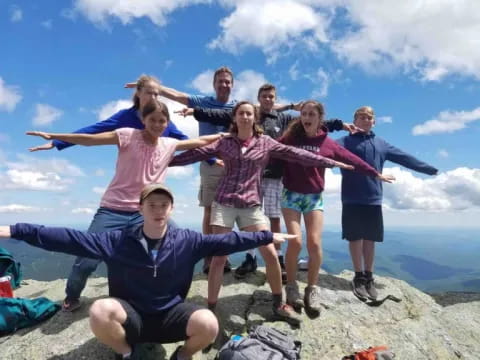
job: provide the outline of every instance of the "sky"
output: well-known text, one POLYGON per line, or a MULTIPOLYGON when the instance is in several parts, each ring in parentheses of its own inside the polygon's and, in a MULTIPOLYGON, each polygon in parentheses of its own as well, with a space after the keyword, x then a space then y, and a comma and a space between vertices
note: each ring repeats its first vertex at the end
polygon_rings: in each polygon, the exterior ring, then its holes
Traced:
MULTIPOLYGON (((155 75, 167 86, 192 94, 212 94, 213 70, 226 64, 235 72, 232 99, 255 101, 258 87, 267 81, 276 84, 279 102, 288 103, 313 98, 325 104, 328 117, 351 122, 354 109, 364 105, 372 105, 378 117, 374 132, 392 144, 439 169, 438 176, 429 177, 388 162, 383 173, 396 175, 397 182, 384 185, 384 212, 386 226, 421 226, 463 228, 480 228, 480 169, 479 165, 480 111, 480 2, 465 0, 263 0, 86 0, 37 2, 0 0, 0 122, 0 216, 4 224, 21 221, 50 224, 87 226, 98 207, 101 196, 114 174, 117 150, 114 146, 84 147, 29 153, 27 149, 46 141, 24 135, 25 131, 69 132, 104 119, 120 109, 131 106, 132 90, 123 89, 123 84, 145 74, 155 75)), ((199 226, 202 212, 197 203, 199 178, 197 165, 169 170, 167 182, 176 195, 174 219, 181 225, 199 226)), ((339 226, 341 217, 339 170, 327 170, 325 197, 325 221, 328 226, 339 226)), ((189 136, 198 136, 198 124, 192 117, 182 118, 172 113, 184 106, 166 100, 175 124, 189 136)), ((333 133, 336 139, 346 133, 333 133)))

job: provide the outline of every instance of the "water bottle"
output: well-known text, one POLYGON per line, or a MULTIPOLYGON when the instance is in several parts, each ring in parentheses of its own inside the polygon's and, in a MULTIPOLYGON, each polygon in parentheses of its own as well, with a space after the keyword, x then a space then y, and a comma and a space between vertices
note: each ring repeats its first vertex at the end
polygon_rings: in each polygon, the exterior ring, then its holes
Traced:
POLYGON ((10 281, 11 280, 11 276, 7 275, 7 276, 0 277, 0 297, 7 297, 12 298, 13 296, 13 292, 10 281))

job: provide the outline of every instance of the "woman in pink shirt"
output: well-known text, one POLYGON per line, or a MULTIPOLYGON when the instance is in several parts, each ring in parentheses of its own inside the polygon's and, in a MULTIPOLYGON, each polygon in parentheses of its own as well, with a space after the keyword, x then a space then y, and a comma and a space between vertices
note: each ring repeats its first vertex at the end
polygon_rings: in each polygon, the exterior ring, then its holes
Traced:
MULTIPOLYGON (((322 195, 325 181, 325 168, 306 167, 301 164, 289 162, 284 164, 283 173, 282 213, 289 233, 297 235, 295 239, 289 240, 286 256, 287 283, 286 287, 287 303, 297 309, 304 306, 311 315, 318 316, 320 312, 320 304, 318 282, 320 268, 322 261, 322 244, 321 239, 323 227, 323 199, 322 195), (301 220, 302 214, 305 223, 309 258, 308 265, 308 280, 303 299, 300 296, 296 280, 297 260, 302 246, 301 229, 301 220)), ((291 146, 353 165, 356 171, 366 175, 390 182, 392 178, 379 173, 370 165, 338 144, 327 136, 327 129, 323 126, 324 112, 323 105, 310 99, 302 104, 300 118, 292 122, 280 141, 291 146)))
MULTIPOLYGON (((352 167, 310 152, 281 144, 268 136, 262 135, 263 131, 257 124, 258 115, 253 104, 245 101, 238 103, 232 110, 233 123, 230 129, 232 136, 223 138, 209 145, 182 153, 173 159, 171 166, 184 165, 216 156, 222 159, 225 165, 225 173, 219 184, 212 208, 211 223, 214 233, 225 233, 231 231, 236 222, 239 229, 243 231, 257 231, 268 230, 268 221, 262 211, 259 193, 261 177, 264 169, 271 157, 302 163, 307 166, 328 167, 337 166, 348 169, 352 167)), ((282 286, 280 265, 273 245, 261 246, 259 250, 265 260, 267 279, 271 287, 273 299, 273 310, 276 315, 297 325, 300 321, 294 310, 282 301, 282 286)), ((227 257, 214 257, 210 267, 208 283, 208 298, 209 308, 214 309, 216 305, 223 278, 223 267, 227 257)))
MULTIPOLYGON (((88 232, 95 232, 109 231, 123 228, 128 224, 142 223, 143 219, 139 209, 139 200, 138 196, 145 185, 152 183, 160 183, 164 181, 168 165, 176 150, 184 150, 206 145, 222 136, 218 135, 205 136, 199 139, 179 140, 171 138, 160 137, 170 121, 168 109, 166 105, 156 99, 156 92, 149 88, 148 84, 139 88, 136 95, 141 105, 141 120, 145 127, 144 129, 122 128, 113 131, 96 134, 59 134, 31 131, 28 135, 39 136, 47 140, 59 140, 74 144, 89 146, 100 145, 116 145, 119 149, 115 174, 100 202, 100 206, 91 223, 88 232)), ((80 295, 86 283, 87 278, 96 268, 100 261, 93 259, 78 257, 73 266, 67 282, 66 295, 63 306, 65 311, 72 311, 80 306, 80 295)))

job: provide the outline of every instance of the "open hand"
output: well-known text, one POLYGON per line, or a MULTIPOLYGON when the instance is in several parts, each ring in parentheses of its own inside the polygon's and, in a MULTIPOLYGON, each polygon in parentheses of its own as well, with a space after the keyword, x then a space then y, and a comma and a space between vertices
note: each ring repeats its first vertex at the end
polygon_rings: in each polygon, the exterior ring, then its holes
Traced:
POLYGON ((292 239, 297 238, 297 235, 288 234, 284 233, 273 233, 273 243, 276 244, 280 244, 288 240, 292 239))
POLYGON ((192 108, 182 108, 184 109, 174 111, 175 114, 178 114, 184 117, 188 116, 192 116, 194 112, 194 109, 192 108))
POLYGON ((387 175, 379 174, 378 176, 378 180, 379 179, 382 181, 389 183, 391 183, 397 179, 392 175, 387 175))
POLYGON ((41 137, 47 140, 51 140, 52 139, 50 134, 45 132, 37 131, 28 131, 27 130, 26 135, 36 136, 41 137))
POLYGON ((352 123, 343 123, 343 130, 347 131, 351 134, 360 133, 366 132, 364 130, 358 127, 352 123))
POLYGON ((29 148, 28 150, 31 152, 39 151, 44 150, 50 150, 54 148, 53 142, 49 142, 47 143, 42 145, 29 148))

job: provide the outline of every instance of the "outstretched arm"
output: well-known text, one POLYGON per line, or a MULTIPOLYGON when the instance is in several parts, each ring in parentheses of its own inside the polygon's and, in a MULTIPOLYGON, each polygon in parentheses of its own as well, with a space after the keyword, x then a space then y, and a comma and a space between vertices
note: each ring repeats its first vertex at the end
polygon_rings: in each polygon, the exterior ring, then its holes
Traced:
POLYGON ((421 161, 409 154, 387 143, 386 142, 387 150, 386 159, 415 171, 430 175, 435 175, 438 173, 438 169, 426 163, 421 161))
MULTIPOLYGON (((159 90, 160 88, 159 95, 160 95, 165 97, 171 100, 176 101, 185 105, 188 105, 189 94, 185 93, 172 88, 167 87, 163 85, 160 85, 159 90)), ((134 82, 130 82, 132 83, 127 83, 123 86, 126 88, 136 88, 136 83, 134 82)))
POLYGON ((352 170, 353 166, 349 165, 324 157, 320 155, 317 155, 305 150, 282 144, 270 138, 267 140, 272 142, 270 150, 270 155, 275 158, 291 162, 295 162, 299 163, 304 166, 321 167, 325 167, 329 168, 333 167, 337 167, 348 170, 352 170))
POLYGON ((218 140, 208 145, 193 149, 188 150, 182 153, 175 156, 170 163, 169 166, 179 166, 191 164, 199 161, 206 160, 212 157, 217 155, 218 150, 219 140, 218 140))
POLYGON ((102 145, 119 145, 118 135, 114 131, 105 133, 95 134, 69 134, 49 133, 37 131, 29 131, 25 133, 28 135, 41 137, 47 140, 59 140, 69 142, 69 143, 87 146, 102 145))
POLYGON ((217 133, 219 134, 205 135, 198 138, 180 141, 177 143, 176 150, 187 150, 196 148, 208 145, 213 142, 219 139, 225 135, 224 133, 217 133))
POLYGON ((0 237, 9 237, 26 242, 33 246, 45 249, 51 251, 60 252, 79 256, 106 260, 113 254, 115 245, 121 237, 121 231, 114 231, 98 233, 90 233, 67 228, 57 227, 47 227, 40 225, 22 223, 18 223, 9 227, 3 226, 0 227, 0 237))

